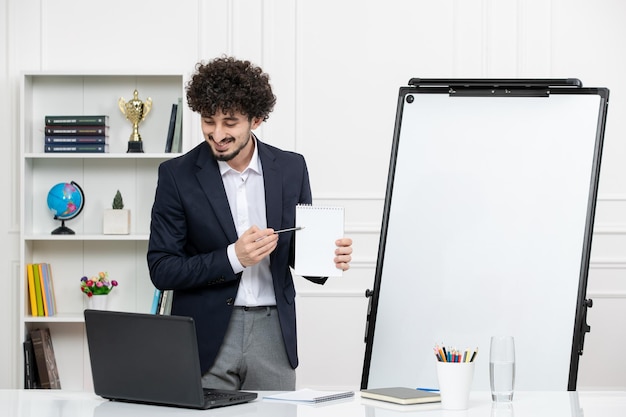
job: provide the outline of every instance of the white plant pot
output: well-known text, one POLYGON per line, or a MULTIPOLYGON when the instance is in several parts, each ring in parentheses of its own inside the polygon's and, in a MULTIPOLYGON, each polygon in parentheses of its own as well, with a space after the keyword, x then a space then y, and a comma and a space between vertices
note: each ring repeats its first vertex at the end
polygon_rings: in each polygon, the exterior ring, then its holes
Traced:
POLYGON ((119 234, 121 235, 130 233, 130 210, 126 209, 105 209, 103 217, 103 234, 119 234))
POLYGON ((94 296, 88 298, 88 307, 89 309, 98 310, 107 310, 108 308, 108 295, 106 294, 101 294, 99 295, 92 295, 94 296))

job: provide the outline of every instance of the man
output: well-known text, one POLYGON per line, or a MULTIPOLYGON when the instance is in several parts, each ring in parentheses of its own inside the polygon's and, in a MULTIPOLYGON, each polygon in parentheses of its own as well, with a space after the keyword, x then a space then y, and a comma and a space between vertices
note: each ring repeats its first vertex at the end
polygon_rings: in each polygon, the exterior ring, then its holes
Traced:
MULTIPOLYGON (((151 231, 147 258, 152 282, 161 290, 174 289, 172 314, 194 317, 196 323, 203 384, 211 388, 262 390, 295 390, 295 369, 298 364, 296 337, 295 291, 290 269, 293 264, 295 231, 275 235, 274 231, 295 226, 295 205, 313 203, 306 164, 302 155, 281 150, 261 142, 252 132, 268 118, 276 100, 270 87, 268 75, 249 62, 223 56, 206 64, 199 63, 187 87, 187 100, 191 109, 200 114, 204 142, 184 155, 161 164, 155 200, 152 212, 151 231)), ((352 240, 338 236, 334 258, 337 268, 348 270, 351 259, 352 240)), ((323 284, 327 278, 306 277, 311 281, 323 284)))

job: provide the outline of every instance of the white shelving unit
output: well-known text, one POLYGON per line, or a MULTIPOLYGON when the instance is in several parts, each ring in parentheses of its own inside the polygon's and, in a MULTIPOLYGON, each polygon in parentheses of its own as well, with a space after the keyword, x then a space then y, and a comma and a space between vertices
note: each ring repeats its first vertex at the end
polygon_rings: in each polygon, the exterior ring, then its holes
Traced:
MULTIPOLYGON (((179 74, 103 74, 25 73, 21 81, 21 220, 20 245, 20 345, 29 329, 43 326, 50 329, 62 387, 71 390, 91 389, 92 383, 82 312, 87 305, 87 297, 79 290, 80 278, 107 271, 111 279, 116 279, 120 284, 109 296, 109 308, 121 311, 150 312, 154 288, 150 281, 146 261, 151 207, 153 202, 159 163, 177 155, 164 152, 172 104, 184 95, 184 78, 179 74), (109 116, 109 152, 104 154, 44 154, 44 115, 77 115, 81 114, 104 114, 109 116), (54 184, 72 181, 78 183, 84 191, 85 203, 83 211, 74 219, 66 221, 66 226, 75 231, 75 235, 52 235, 51 231, 59 225, 47 207, 46 199, 49 190, 54 184), (27 263, 51 263, 58 314, 50 317, 33 317, 30 311, 26 273, 27 263), (144 153, 125 153, 132 126, 118 108, 118 98, 131 99, 136 88, 142 101, 152 97, 154 107, 138 128, 143 140, 144 153), (117 189, 122 193, 125 207, 131 210, 131 233, 127 235, 102 235, 102 220, 104 208, 110 208, 117 189)), ((183 132, 189 132, 189 113, 183 110, 183 132)), ((21 345, 18 361, 23 364, 21 345)), ((188 143, 183 143, 183 152, 189 148, 188 143)))

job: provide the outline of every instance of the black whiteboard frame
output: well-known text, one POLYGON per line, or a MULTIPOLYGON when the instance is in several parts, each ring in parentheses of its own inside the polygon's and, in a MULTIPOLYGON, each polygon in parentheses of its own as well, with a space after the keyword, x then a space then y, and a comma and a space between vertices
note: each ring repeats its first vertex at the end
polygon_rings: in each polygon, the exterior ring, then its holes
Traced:
POLYGON ((414 78, 409 81, 408 85, 399 89, 396 115, 381 231, 373 290, 366 291, 366 296, 370 297, 367 316, 365 340, 366 345, 361 383, 361 389, 368 388, 376 324, 376 318, 378 313, 380 289, 383 278, 383 269, 391 204, 393 194, 400 135, 402 128, 403 108, 408 94, 447 94, 452 96, 515 97, 547 97, 560 94, 591 94, 600 96, 600 107, 598 113, 595 143, 587 206, 587 215, 584 236, 583 251, 581 255, 577 300, 567 389, 571 391, 576 389, 579 359, 583 352, 584 338, 590 327, 586 321, 587 308, 592 307, 592 300, 586 299, 587 286, 594 219, 595 215, 602 151, 608 106, 609 90, 605 88, 591 88, 583 87, 579 79, 424 79, 414 78))

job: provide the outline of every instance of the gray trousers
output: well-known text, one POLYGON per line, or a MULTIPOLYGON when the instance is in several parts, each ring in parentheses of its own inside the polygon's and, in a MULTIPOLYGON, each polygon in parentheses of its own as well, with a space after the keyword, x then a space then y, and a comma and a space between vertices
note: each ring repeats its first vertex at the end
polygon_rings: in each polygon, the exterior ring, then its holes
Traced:
POLYGON ((246 309, 235 306, 225 337, 214 364, 202 377, 202 383, 205 388, 244 390, 267 390, 286 391, 295 389, 295 371, 290 364, 285 349, 278 317, 278 313, 275 307, 257 307, 246 309))

